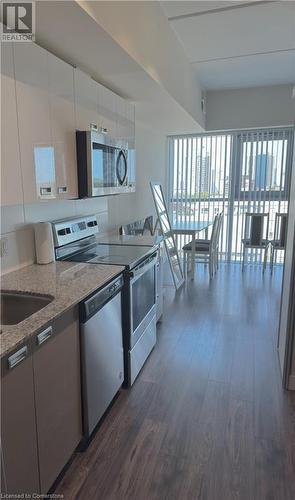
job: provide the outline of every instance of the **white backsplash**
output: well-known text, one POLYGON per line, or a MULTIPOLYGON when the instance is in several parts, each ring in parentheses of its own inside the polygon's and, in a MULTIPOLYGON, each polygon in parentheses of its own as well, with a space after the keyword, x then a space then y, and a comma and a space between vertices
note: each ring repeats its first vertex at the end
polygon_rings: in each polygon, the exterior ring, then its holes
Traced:
POLYGON ((33 225, 35 222, 46 221, 81 215, 96 214, 101 232, 106 232, 113 229, 109 222, 107 198, 95 198, 97 199, 73 200, 60 200, 21 205, 7 206, 1 207, 1 239, 5 239, 5 254, 1 256, 1 273, 3 274, 31 264, 35 262, 35 250, 33 225))
POLYGON ((23 226, 23 229, 19 229, 15 231, 5 234, 1 234, 1 239, 4 238, 6 239, 7 254, 1 257, 1 273, 3 274, 20 268, 31 264, 35 262, 35 256, 34 233, 32 226, 23 226))

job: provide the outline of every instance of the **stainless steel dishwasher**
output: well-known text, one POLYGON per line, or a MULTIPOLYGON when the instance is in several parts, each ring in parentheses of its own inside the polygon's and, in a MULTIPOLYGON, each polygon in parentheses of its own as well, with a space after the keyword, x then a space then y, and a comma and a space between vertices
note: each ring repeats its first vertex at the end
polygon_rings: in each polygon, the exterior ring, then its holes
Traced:
POLYGON ((123 277, 121 276, 102 289, 88 297, 80 306, 81 334, 82 378, 83 420, 84 439, 86 442, 123 383, 124 377, 121 296, 123 284, 123 277))

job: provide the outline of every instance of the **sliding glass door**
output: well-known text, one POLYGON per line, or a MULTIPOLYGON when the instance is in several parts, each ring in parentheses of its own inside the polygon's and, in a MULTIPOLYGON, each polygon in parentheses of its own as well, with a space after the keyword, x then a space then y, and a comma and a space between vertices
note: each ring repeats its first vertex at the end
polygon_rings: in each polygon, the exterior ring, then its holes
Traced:
MULTIPOLYGON (((169 137, 169 189, 170 211, 174 220, 189 221, 212 221, 218 212, 224 211, 224 222, 221 234, 220 249, 224 260, 240 261, 242 256, 241 241, 244 233, 245 217, 246 212, 268 212, 270 217, 269 238, 273 238, 275 217, 276 212, 287 212, 291 156, 292 129, 286 128, 197 135, 197 136, 169 137)), ((254 250, 250 256, 251 261, 260 262, 261 255, 259 250, 254 250)), ((277 261, 282 262, 283 256, 277 251, 277 261)))

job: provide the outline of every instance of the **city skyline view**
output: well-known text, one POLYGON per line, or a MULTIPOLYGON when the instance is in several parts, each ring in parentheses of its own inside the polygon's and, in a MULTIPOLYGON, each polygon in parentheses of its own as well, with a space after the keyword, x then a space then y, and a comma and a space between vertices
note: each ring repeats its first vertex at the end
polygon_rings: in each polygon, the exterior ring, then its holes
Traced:
MULTIPOLYGON (((245 134, 238 135, 232 134, 208 135, 182 138, 173 140, 172 170, 170 196, 172 216, 174 220, 198 221, 212 221, 217 213, 223 210, 224 220, 221 236, 221 251, 224 258, 230 258, 234 260, 240 260, 242 251, 241 242, 244 232, 245 216, 246 212, 269 212, 269 234, 273 235, 275 216, 276 212, 286 212, 288 207, 286 181, 288 177, 286 170, 288 147, 288 139, 282 135, 271 136, 265 140, 260 140, 259 134, 245 134)), ((257 259, 257 251, 253 257, 257 259)))

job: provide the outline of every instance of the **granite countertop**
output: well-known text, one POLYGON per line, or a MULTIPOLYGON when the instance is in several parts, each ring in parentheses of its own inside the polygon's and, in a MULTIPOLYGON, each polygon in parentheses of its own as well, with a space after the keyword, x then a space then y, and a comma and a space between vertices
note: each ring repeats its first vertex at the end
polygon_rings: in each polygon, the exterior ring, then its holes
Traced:
POLYGON ((2 357, 13 351, 27 339, 28 339, 49 322, 53 320, 78 303, 97 289, 101 287, 124 270, 124 266, 101 265, 67 262, 56 262, 46 265, 31 265, 20 270, 9 273, 1 277, 1 289, 7 291, 18 291, 49 295, 54 297, 53 301, 40 310, 16 325, 2 326, 2 334, 0 334, 0 356, 2 357))

